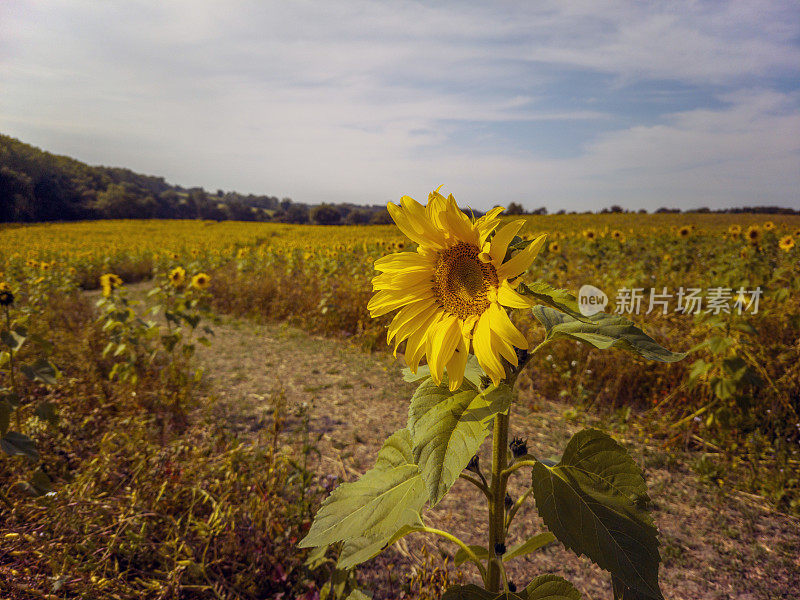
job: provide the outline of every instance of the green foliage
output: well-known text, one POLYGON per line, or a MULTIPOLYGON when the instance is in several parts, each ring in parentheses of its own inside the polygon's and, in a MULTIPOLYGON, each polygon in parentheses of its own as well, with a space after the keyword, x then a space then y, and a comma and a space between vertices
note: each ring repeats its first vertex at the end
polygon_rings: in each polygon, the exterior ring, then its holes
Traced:
POLYGON ((649 360, 665 362, 675 362, 683 359, 687 354, 671 352, 662 346, 624 317, 602 313, 588 317, 588 322, 579 320, 556 310, 545 306, 536 306, 533 310, 534 315, 546 329, 548 341, 560 337, 571 338, 589 343, 599 349, 618 348, 637 354, 649 360))
POLYGON ((492 386, 480 393, 468 380, 456 394, 450 392, 446 384, 436 386, 432 379, 428 379, 419 386, 410 402, 408 428, 411 433, 413 444, 413 460, 418 465, 427 488, 431 505, 436 505, 451 487, 488 434, 492 420, 497 413, 507 411, 512 400, 511 389, 506 385, 492 386))
POLYGON ((558 576, 549 574, 536 577, 526 588, 527 600, 580 600, 581 596, 577 589, 569 582, 558 576))
POLYGON ((589 429, 578 433, 570 441, 560 462, 551 468, 537 461, 533 468, 532 486, 537 508, 546 525, 564 545, 579 554, 585 554, 628 586, 651 598, 662 598, 658 583, 659 560, 657 532, 645 507, 648 501, 645 483, 641 472, 627 452, 607 435, 597 430, 589 429))
POLYGON ((363 475, 357 482, 341 484, 321 506, 307 535, 298 545, 303 548, 325 545, 344 540, 351 540, 369 536, 392 535, 402 527, 420 522, 419 513, 428 498, 419 469, 413 461, 411 449, 411 437, 407 429, 402 429, 388 438, 379 454, 374 468, 363 475))
POLYGON ((442 596, 442 600, 527 600, 526 596, 522 596, 515 593, 507 592, 490 592, 473 584, 459 585, 450 587, 442 596))

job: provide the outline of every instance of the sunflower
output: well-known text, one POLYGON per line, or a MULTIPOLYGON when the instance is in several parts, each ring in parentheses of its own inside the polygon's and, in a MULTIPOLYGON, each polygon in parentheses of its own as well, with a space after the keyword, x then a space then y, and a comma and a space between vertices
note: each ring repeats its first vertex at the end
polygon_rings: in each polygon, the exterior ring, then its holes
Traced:
POLYGON ((728 229, 728 233, 731 237, 735 238, 739 236, 741 234, 742 230, 741 226, 737 224, 732 224, 728 229))
POLYGON ((185 281, 185 277, 186 275, 184 267, 178 266, 171 271, 169 275, 169 280, 171 284, 175 287, 180 287, 185 281))
POLYGON ((773 221, 768 221, 763 224, 763 228, 765 231, 769 231, 775 229, 775 225, 773 221))
POLYGON ((593 229, 589 228, 591 229, 587 229, 582 232, 583 236, 589 241, 592 242, 597 240, 598 236, 597 232, 593 229))
POLYGON ((688 238, 691 234, 692 230, 691 226, 682 226, 678 231, 678 236, 682 238, 688 238))
POLYGON ((758 244, 761 238, 761 231, 758 225, 751 225, 746 232, 746 238, 750 244, 754 245, 758 244))
POLYGON ((740 258, 745 259, 749 258, 750 254, 750 250, 747 246, 743 246, 740 250, 739 254, 740 258))
POLYGON ((112 273, 107 273, 100 276, 100 283, 102 290, 103 296, 108 297, 111 293, 112 289, 114 289, 122 285, 122 280, 116 275, 112 273))
POLYGON ((549 252, 554 253, 559 253, 561 249, 558 241, 554 241, 549 244, 548 248, 549 252))
POLYGON ((613 232, 612 230, 611 236, 616 240, 622 244, 624 244, 626 240, 625 236, 622 232, 618 230, 614 230, 613 232))
POLYGON ((399 206, 389 202, 387 209, 400 230, 418 246, 416 251, 395 253, 375 261, 375 269, 381 273, 372 279, 374 293, 367 306, 373 318, 399 309, 388 329, 387 339, 397 346, 406 339, 405 359, 410 369, 415 372, 424 354, 436 384, 441 383, 446 368, 452 392, 461 387, 469 351, 474 353, 480 365, 496 384, 506 376, 501 357, 516 367, 518 363, 515 347, 526 349, 529 343, 511 321, 504 307, 529 308, 533 303, 515 291, 514 280, 528 268, 543 245, 546 236, 542 235, 523 249, 515 252, 506 261, 510 243, 526 221, 520 220, 510 222, 495 232, 500 224, 498 217, 503 208, 496 207, 480 218, 470 218, 459 209, 451 194, 447 199, 437 191, 430 193, 426 207, 404 195, 399 206))
POLYGON ((208 288, 210 284, 210 276, 205 273, 198 273, 192 278, 191 282, 191 286, 199 290, 204 290, 208 288))
POLYGON ((779 244, 780 249, 788 253, 795 245, 795 241, 791 235, 786 235, 780 239, 779 244))

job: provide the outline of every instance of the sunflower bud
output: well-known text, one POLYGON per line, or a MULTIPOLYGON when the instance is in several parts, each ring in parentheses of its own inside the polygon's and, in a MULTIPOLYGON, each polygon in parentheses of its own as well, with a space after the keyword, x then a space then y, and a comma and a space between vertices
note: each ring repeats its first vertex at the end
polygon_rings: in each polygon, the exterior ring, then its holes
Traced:
POLYGON ((8 284, 3 281, 0 285, 0 305, 5 306, 11 305, 14 301, 14 296, 8 284))
POLYGON ((515 459, 525 455, 528 452, 526 440, 515 436, 509 444, 509 447, 515 459))
POLYGON ((514 593, 517 591, 517 587, 515 583, 512 581, 508 581, 508 588, 510 592, 514 593))
POLYGON ((503 543, 496 543, 494 547, 495 553, 497 556, 501 556, 505 554, 506 552, 506 545, 503 543))
POLYGON ((466 470, 470 471, 474 473, 479 474, 480 473, 479 462, 479 457, 476 453, 470 460, 467 466, 466 465, 466 470))

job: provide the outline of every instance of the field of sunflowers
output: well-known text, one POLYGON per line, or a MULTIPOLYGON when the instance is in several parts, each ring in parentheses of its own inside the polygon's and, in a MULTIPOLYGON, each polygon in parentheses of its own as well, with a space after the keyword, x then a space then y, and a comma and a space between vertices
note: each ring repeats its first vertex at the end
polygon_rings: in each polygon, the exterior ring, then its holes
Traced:
MULTIPOLYGON (((1 500, 6 511, 0 531, 0 579, 21 598, 34 597, 45 572, 52 593, 75 588, 122 598, 134 588, 146 594, 180 579, 184 597, 235 597, 212 583, 211 562, 215 573, 272 573, 271 581, 246 580, 253 597, 300 571, 301 559, 273 560, 287 540, 299 537, 284 525, 308 526, 309 489, 295 462, 281 457, 277 416, 263 450, 215 434, 214 418, 191 419, 195 393, 204 376, 193 360, 198 346, 209 344, 221 315, 290 324, 364 352, 390 353, 385 334, 392 315, 370 318, 374 262, 387 254, 416 248, 395 226, 320 226, 233 222, 127 220, 1 227, 0 232, 0 303, 4 346, 0 359, 1 500), (125 520, 157 505, 159 518, 136 531, 126 529, 125 520), (158 573, 151 584, 144 575, 130 588, 114 582, 121 573, 158 573), (212 562, 205 557, 212 539, 218 549, 212 562), (254 488, 266 502, 251 505, 254 488), (70 498, 57 493, 69 481, 70 498)), ((619 352, 601 353, 582 345, 553 343, 546 357, 532 365, 525 384, 540 396, 629 421, 665 449, 698 451, 697 476, 763 497, 782 512, 800 513, 800 216, 741 214, 630 214, 528 216, 519 234, 525 240, 547 233, 547 240, 523 281, 535 279, 576 295, 587 284, 607 294, 606 312, 621 312, 666 347, 690 354, 679 364, 653 364, 619 352)), ((514 323, 531 339, 536 339, 538 323, 532 319, 514 323)))

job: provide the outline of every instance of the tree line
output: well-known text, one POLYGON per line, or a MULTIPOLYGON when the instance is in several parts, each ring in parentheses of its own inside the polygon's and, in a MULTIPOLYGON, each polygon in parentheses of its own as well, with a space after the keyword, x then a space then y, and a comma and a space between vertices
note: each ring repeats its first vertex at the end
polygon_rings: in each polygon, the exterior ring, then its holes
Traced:
MULTIPOLYGON (((325 204, 312 206, 268 195, 247 195, 219 190, 210 193, 201 187, 185 188, 167 183, 164 178, 140 174, 129 169, 89 165, 69 157, 52 154, 0 133, 0 222, 30 222, 133 218, 265 221, 334 225, 341 224, 386 224, 392 222, 384 205, 325 204)), ((690 212, 731 212, 800 213, 791 209, 776 207, 745 207, 715 211, 702 207, 690 212)), ((512 215, 547 215, 546 207, 528 211, 518 202, 511 202, 505 213, 512 215)), ((598 212, 629 212, 616 205, 598 212)), ((682 212, 678 209, 660 208, 655 212, 682 212)), ((565 214, 564 209, 555 214, 565 214)))

